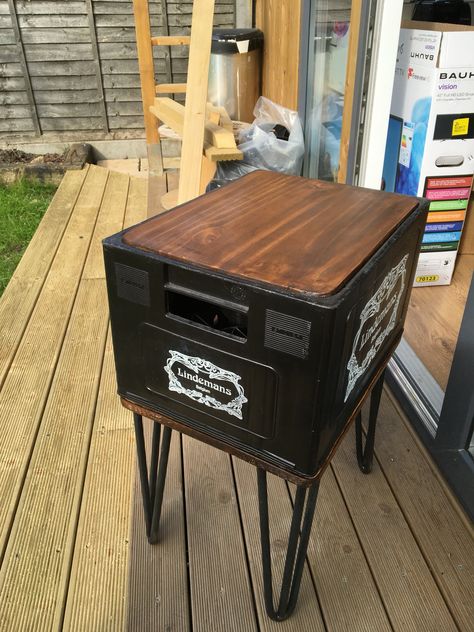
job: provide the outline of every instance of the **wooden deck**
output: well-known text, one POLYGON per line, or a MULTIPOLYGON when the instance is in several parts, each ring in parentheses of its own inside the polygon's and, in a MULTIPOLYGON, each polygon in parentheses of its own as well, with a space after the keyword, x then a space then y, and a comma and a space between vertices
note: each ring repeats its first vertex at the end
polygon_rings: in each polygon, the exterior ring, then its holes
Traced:
MULTIPOLYGON (((199 632, 296 631, 430 631, 471 630, 474 619, 473 536, 470 525, 437 475, 433 464, 414 438, 390 393, 384 393, 379 421, 374 472, 368 477, 360 473, 355 463, 352 432, 343 443, 323 478, 298 607, 287 623, 273 623, 264 615, 258 529, 256 474, 250 465, 174 432, 163 510, 160 544, 152 547, 146 541, 137 479, 131 414, 121 408, 115 389, 100 239, 146 217, 146 181, 92 166, 86 170, 67 174, 0 303, 0 556, 0 631, 52 630, 97 631, 111 630, 199 632)), ((290 516, 293 488, 271 476, 269 493, 274 563, 281 573, 290 516)))

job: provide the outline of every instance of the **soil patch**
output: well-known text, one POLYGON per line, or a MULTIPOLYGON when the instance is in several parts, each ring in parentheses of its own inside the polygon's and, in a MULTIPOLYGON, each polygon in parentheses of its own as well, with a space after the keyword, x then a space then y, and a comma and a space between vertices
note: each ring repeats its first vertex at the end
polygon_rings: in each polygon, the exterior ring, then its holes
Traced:
POLYGON ((11 183, 21 178, 36 180, 58 184, 67 170, 76 169, 82 169, 85 164, 92 162, 92 149, 90 145, 82 143, 75 143, 62 153, 49 153, 38 155, 25 152, 16 148, 8 149, 0 149, 0 182, 6 184, 11 183))
POLYGON ((33 154, 27 153, 17 149, 0 149, 0 163, 5 163, 9 164, 18 163, 27 163, 31 161, 36 156, 33 154))

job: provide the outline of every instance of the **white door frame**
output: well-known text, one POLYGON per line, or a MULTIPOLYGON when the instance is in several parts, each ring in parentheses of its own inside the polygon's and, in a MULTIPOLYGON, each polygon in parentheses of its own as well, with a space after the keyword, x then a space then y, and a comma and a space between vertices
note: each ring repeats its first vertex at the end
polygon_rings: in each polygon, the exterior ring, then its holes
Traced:
POLYGON ((385 152, 396 60, 399 36, 399 26, 401 22, 403 4, 403 0, 377 0, 373 40, 372 57, 367 98, 364 121, 364 132, 362 144, 358 185, 375 189, 380 189, 385 152))

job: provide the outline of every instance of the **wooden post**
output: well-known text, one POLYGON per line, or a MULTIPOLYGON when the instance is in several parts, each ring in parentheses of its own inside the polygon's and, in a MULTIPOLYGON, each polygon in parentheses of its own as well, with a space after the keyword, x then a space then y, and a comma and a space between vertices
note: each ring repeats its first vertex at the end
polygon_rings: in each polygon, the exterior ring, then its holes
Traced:
POLYGON ((349 41, 344 96, 344 103, 340 144, 340 160, 337 181, 340 183, 345 183, 347 178, 347 168, 353 112, 354 88, 356 78, 359 41, 363 0, 352 0, 349 41))
POLYGON ((20 58, 20 63, 25 83, 26 91, 31 112, 32 119, 35 131, 38 136, 42 134, 35 100, 30 78, 25 52, 22 40, 15 4, 13 0, 8 0, 8 5, 10 13, 13 30, 20 58))
POLYGON ((157 122, 154 116, 150 111, 150 106, 154 104, 155 90, 155 82, 153 52, 151 41, 151 32, 148 5, 148 0, 133 0, 133 5, 140 76, 142 98, 144 114, 146 136, 147 144, 155 144, 159 142, 159 136, 157 122))
POLYGON ((94 62, 97 81, 97 88, 101 105, 103 124, 103 128, 106 133, 110 131, 109 129, 107 112, 100 61, 100 56, 95 25, 94 13, 93 12, 92 0, 86 0, 86 7, 88 19, 91 42, 94 58, 94 62))
POLYGON ((298 110, 298 98, 301 20, 302 0, 257 0, 256 7, 256 26, 264 32, 264 52, 262 82, 262 94, 276 103, 294 110, 298 110))
POLYGON ((178 202, 181 204, 198 196, 201 190, 202 157, 205 131, 209 65, 210 59, 213 19, 215 0, 195 0, 193 6, 193 12, 191 32, 185 114, 184 120, 180 178, 178 202))

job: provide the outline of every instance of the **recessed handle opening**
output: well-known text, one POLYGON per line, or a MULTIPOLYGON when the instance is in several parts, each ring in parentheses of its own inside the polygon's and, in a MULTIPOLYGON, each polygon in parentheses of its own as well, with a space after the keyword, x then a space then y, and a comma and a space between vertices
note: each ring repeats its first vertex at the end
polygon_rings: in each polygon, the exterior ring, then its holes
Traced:
POLYGON ((245 340, 247 336, 247 308, 237 309, 233 308, 231 304, 225 301, 220 302, 219 299, 210 300, 193 293, 184 293, 174 290, 166 289, 167 307, 169 315, 174 316, 191 323, 219 333, 245 340))

